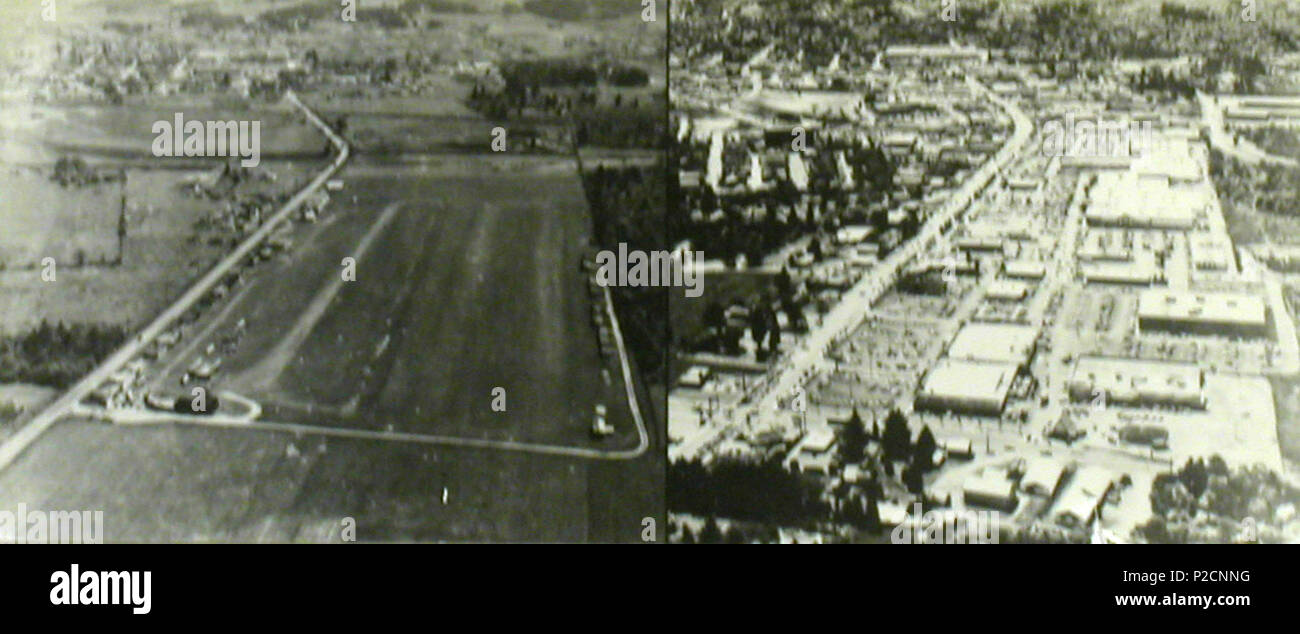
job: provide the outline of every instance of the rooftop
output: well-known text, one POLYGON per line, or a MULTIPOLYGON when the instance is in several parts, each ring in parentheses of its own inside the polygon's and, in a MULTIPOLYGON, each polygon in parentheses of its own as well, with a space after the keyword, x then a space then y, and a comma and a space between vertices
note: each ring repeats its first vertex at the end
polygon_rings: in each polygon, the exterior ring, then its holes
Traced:
POLYGON ((1229 323, 1262 326, 1266 324, 1265 304, 1261 298, 1245 294, 1209 293, 1160 289, 1148 289, 1142 293, 1139 300, 1138 313, 1140 319, 1161 319, 1218 323, 1229 323))
POLYGON ((960 330, 947 350, 947 357, 958 360, 1021 364, 1029 360, 1039 333, 1037 328, 1030 326, 1002 324, 970 323, 960 330))
POLYGON ((1009 391, 1018 369, 1016 363, 985 363, 943 358, 926 375, 921 391, 921 395, 936 398, 982 401, 992 400, 1003 401, 1009 391))

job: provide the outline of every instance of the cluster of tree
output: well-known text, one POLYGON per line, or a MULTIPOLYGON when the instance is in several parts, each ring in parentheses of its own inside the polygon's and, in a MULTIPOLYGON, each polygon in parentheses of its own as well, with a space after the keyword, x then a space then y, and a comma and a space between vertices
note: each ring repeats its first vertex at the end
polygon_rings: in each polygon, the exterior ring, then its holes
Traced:
POLYGON ((598 65, 572 59, 546 59, 505 62, 502 66, 500 82, 479 82, 471 89, 469 104, 489 118, 502 119, 527 115, 542 115, 562 118, 570 122, 577 145, 616 148, 661 148, 666 138, 666 129, 662 114, 662 103, 650 96, 629 96, 617 91, 607 98, 602 98, 599 88, 603 83, 624 87, 645 85, 649 75, 639 67, 606 64, 598 65))
POLYGON ((1155 518, 1137 529, 1138 534, 1153 543, 1220 542, 1236 541, 1248 526, 1257 534, 1252 537, 1265 542, 1276 530, 1268 525, 1273 519, 1274 510, 1286 503, 1300 501, 1300 490, 1285 481, 1275 472, 1259 466, 1231 470, 1221 457, 1215 455, 1208 459, 1200 458, 1190 459, 1178 472, 1157 475, 1151 489, 1151 504, 1155 518))
POLYGON ((786 469, 777 458, 759 462, 719 458, 706 465, 697 460, 675 461, 670 464, 667 476, 667 496, 672 502, 673 510, 705 516, 718 516, 767 522, 780 525, 801 525, 830 517, 831 508, 821 496, 821 485, 786 469))
POLYGON ((1157 67, 1143 69, 1130 79, 1130 86, 1134 91, 1165 93, 1190 100, 1195 97, 1197 86, 1185 76, 1170 70, 1163 70, 1157 67))
POLYGON ((43 319, 39 326, 25 334, 0 338, 0 383, 13 382, 31 383, 60 389, 64 389, 89 372, 126 340, 128 332, 120 326, 109 325, 49 323, 43 319))
POLYGON ((893 475, 894 464, 900 462, 907 463, 899 477, 910 492, 918 496, 924 495, 924 474, 934 469, 933 456, 938 448, 937 441, 928 426, 923 427, 914 443, 906 417, 897 409, 891 410, 886 417, 883 430, 874 427, 869 433, 855 408, 838 441, 840 456, 847 462, 858 462, 864 454, 868 441, 874 440, 880 443, 883 468, 887 475, 893 475))
POLYGON ((51 180, 63 187, 78 187, 96 184, 103 182, 119 180, 124 177, 121 172, 114 174, 101 174, 88 166, 86 162, 80 157, 61 157, 55 161, 51 175, 51 180))
POLYGON ((1221 200, 1225 199, 1234 206, 1266 213, 1287 216, 1300 216, 1300 167, 1272 163, 1248 164, 1224 155, 1217 150, 1211 150, 1210 172, 1221 200))
POLYGON ((573 113, 576 144, 580 147, 596 147, 622 149, 649 149, 662 148, 666 138, 666 130, 661 112, 634 104, 630 106, 603 107, 577 110, 573 113))
POLYGON ((1240 134, 1262 150, 1273 155, 1296 158, 1300 158, 1300 134, 1287 128, 1274 126, 1244 130, 1240 134))
POLYGON ((675 536, 681 531, 674 542, 682 544, 741 544, 756 543, 775 543, 779 540, 779 536, 775 529, 763 527, 742 528, 733 522, 724 530, 713 516, 709 516, 696 534, 689 525, 682 524, 679 529, 675 524, 670 525, 670 529, 675 536))
MULTIPOLYGON (((702 317, 703 331, 691 341, 683 342, 685 349, 712 352, 727 355, 739 355, 742 351, 741 341, 747 327, 757 347, 756 356, 760 362, 778 350, 782 339, 782 329, 779 322, 777 309, 789 310, 788 315, 796 315, 802 320, 802 312, 791 291, 785 292, 768 290, 753 294, 744 305, 746 316, 742 323, 729 322, 727 312, 731 307, 740 306, 743 302, 724 303, 712 299, 705 305, 702 317)), ((787 288, 792 287, 787 273, 785 279, 787 288)))
POLYGON ((908 294, 932 296, 945 296, 948 291, 947 284, 939 271, 912 271, 900 275, 896 286, 900 292, 908 294))
MULTIPOLYGON (((583 183, 593 220, 595 241, 601 248, 616 251, 621 242, 629 248, 649 252, 666 250, 668 242, 662 219, 666 204, 666 163, 651 166, 611 168, 602 165, 583 173, 583 183)), ((667 322, 668 289, 664 287, 614 287, 611 291, 625 341, 638 366, 651 384, 664 385, 666 380, 668 352, 666 348, 668 339, 667 322)))

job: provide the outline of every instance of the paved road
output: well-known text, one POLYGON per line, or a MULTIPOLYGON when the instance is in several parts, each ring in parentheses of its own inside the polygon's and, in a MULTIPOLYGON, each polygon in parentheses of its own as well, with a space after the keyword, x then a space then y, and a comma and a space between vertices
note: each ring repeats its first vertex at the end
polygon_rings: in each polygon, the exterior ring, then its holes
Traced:
MULTIPOLYGON (((1034 125, 1027 115, 1012 103, 1000 98, 974 79, 967 78, 971 87, 1008 112, 1014 120, 1015 130, 1011 138, 995 156, 970 177, 940 211, 929 218, 918 234, 865 275, 844 295, 842 300, 803 341, 784 363, 779 373, 760 396, 748 405, 737 408, 732 420, 739 424, 758 419, 763 413, 774 411, 795 393, 795 388, 804 384, 824 359, 826 353, 837 339, 853 330, 864 318, 873 302, 891 285, 904 265, 913 260, 932 244, 967 209, 974 198, 1002 168, 1017 156, 1031 137, 1034 125)), ((673 456, 691 456, 715 440, 725 427, 720 425, 711 433, 701 434, 671 449, 673 456)))
POLYGON ((144 347, 165 331, 252 253, 311 196, 315 194, 349 159, 350 146, 315 113, 290 92, 285 98, 301 109, 311 123, 321 129, 338 151, 337 157, 328 167, 280 208, 255 232, 249 236, 133 339, 115 352, 90 373, 38 414, 0 446, 0 469, 4 469, 19 455, 56 422, 125 364, 140 353, 144 347))

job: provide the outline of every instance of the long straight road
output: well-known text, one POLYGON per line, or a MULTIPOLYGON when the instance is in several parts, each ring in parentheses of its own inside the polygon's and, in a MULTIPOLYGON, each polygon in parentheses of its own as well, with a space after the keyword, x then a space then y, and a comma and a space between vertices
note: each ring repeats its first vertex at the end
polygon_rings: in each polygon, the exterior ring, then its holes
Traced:
MULTIPOLYGON (((734 423, 745 424, 767 412, 775 411, 794 394, 795 388, 803 385, 825 357, 826 352, 837 339, 857 327, 865 317, 871 305, 893 283, 902 267, 913 260, 926 249, 954 222, 967 210, 974 197, 988 185, 996 174, 1017 157, 1031 137, 1034 127, 1029 117, 1014 104, 1001 98, 972 78, 968 78, 969 85, 1012 115, 1015 127, 1013 135, 997 154, 966 181, 940 211, 929 218, 916 236, 863 276, 843 297, 841 301, 809 334, 783 363, 779 373, 765 388, 762 394, 748 405, 737 408, 732 419, 734 423)), ((716 439, 725 427, 719 426, 711 433, 698 435, 672 449, 673 458, 679 456, 690 457, 716 439)))
POLYGON ((4 469, 19 455, 55 423, 141 351, 160 334, 165 331, 217 285, 226 275, 239 266, 311 196, 315 194, 348 160, 351 149, 346 141, 334 132, 319 116, 289 91, 285 98, 299 108, 312 124, 319 128, 339 152, 333 162, 273 214, 259 229, 249 236, 136 336, 39 413, 0 446, 0 470, 4 469))

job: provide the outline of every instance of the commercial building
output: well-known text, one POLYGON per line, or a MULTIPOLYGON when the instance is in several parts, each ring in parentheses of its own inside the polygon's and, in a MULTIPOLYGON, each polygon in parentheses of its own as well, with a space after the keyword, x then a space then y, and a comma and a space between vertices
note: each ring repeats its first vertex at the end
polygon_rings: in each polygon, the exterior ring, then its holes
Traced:
POLYGON ((1206 205, 1196 190, 1171 187, 1169 176, 1160 174, 1145 174, 1136 170, 1121 173, 1105 172, 1098 174, 1097 182, 1091 190, 1085 214, 1089 226, 1129 227, 1174 230, 1191 230, 1206 205))
POLYGON ((1067 386, 1071 398, 1076 401, 1093 402, 1102 397, 1104 402, 1136 406, 1165 406, 1205 409, 1204 375, 1198 366, 1188 364, 1094 357, 1084 357, 1079 359, 1067 386))
POLYGON ((1265 303, 1261 298, 1249 295, 1230 293, 1209 293, 1160 289, 1150 289, 1141 294, 1138 308, 1139 330, 1144 331, 1253 337, 1263 337, 1269 334, 1267 311, 1265 303))
POLYGON ((1161 276, 1153 258, 1148 257, 1130 261, 1098 261, 1084 262, 1079 265, 1079 271, 1087 284, 1098 283, 1144 285, 1150 285, 1159 281, 1161 276))
POLYGON ((1018 373, 1018 365, 1014 363, 986 363, 943 358, 924 377, 915 402, 917 409, 944 412, 956 412, 992 416, 999 415, 1005 406, 1010 391, 1018 373))
POLYGON ((1039 331, 1036 327, 1020 325, 980 323, 970 323, 961 329, 947 349, 947 357, 953 360, 1012 364, 1019 368, 1025 367, 1034 355, 1039 331))

